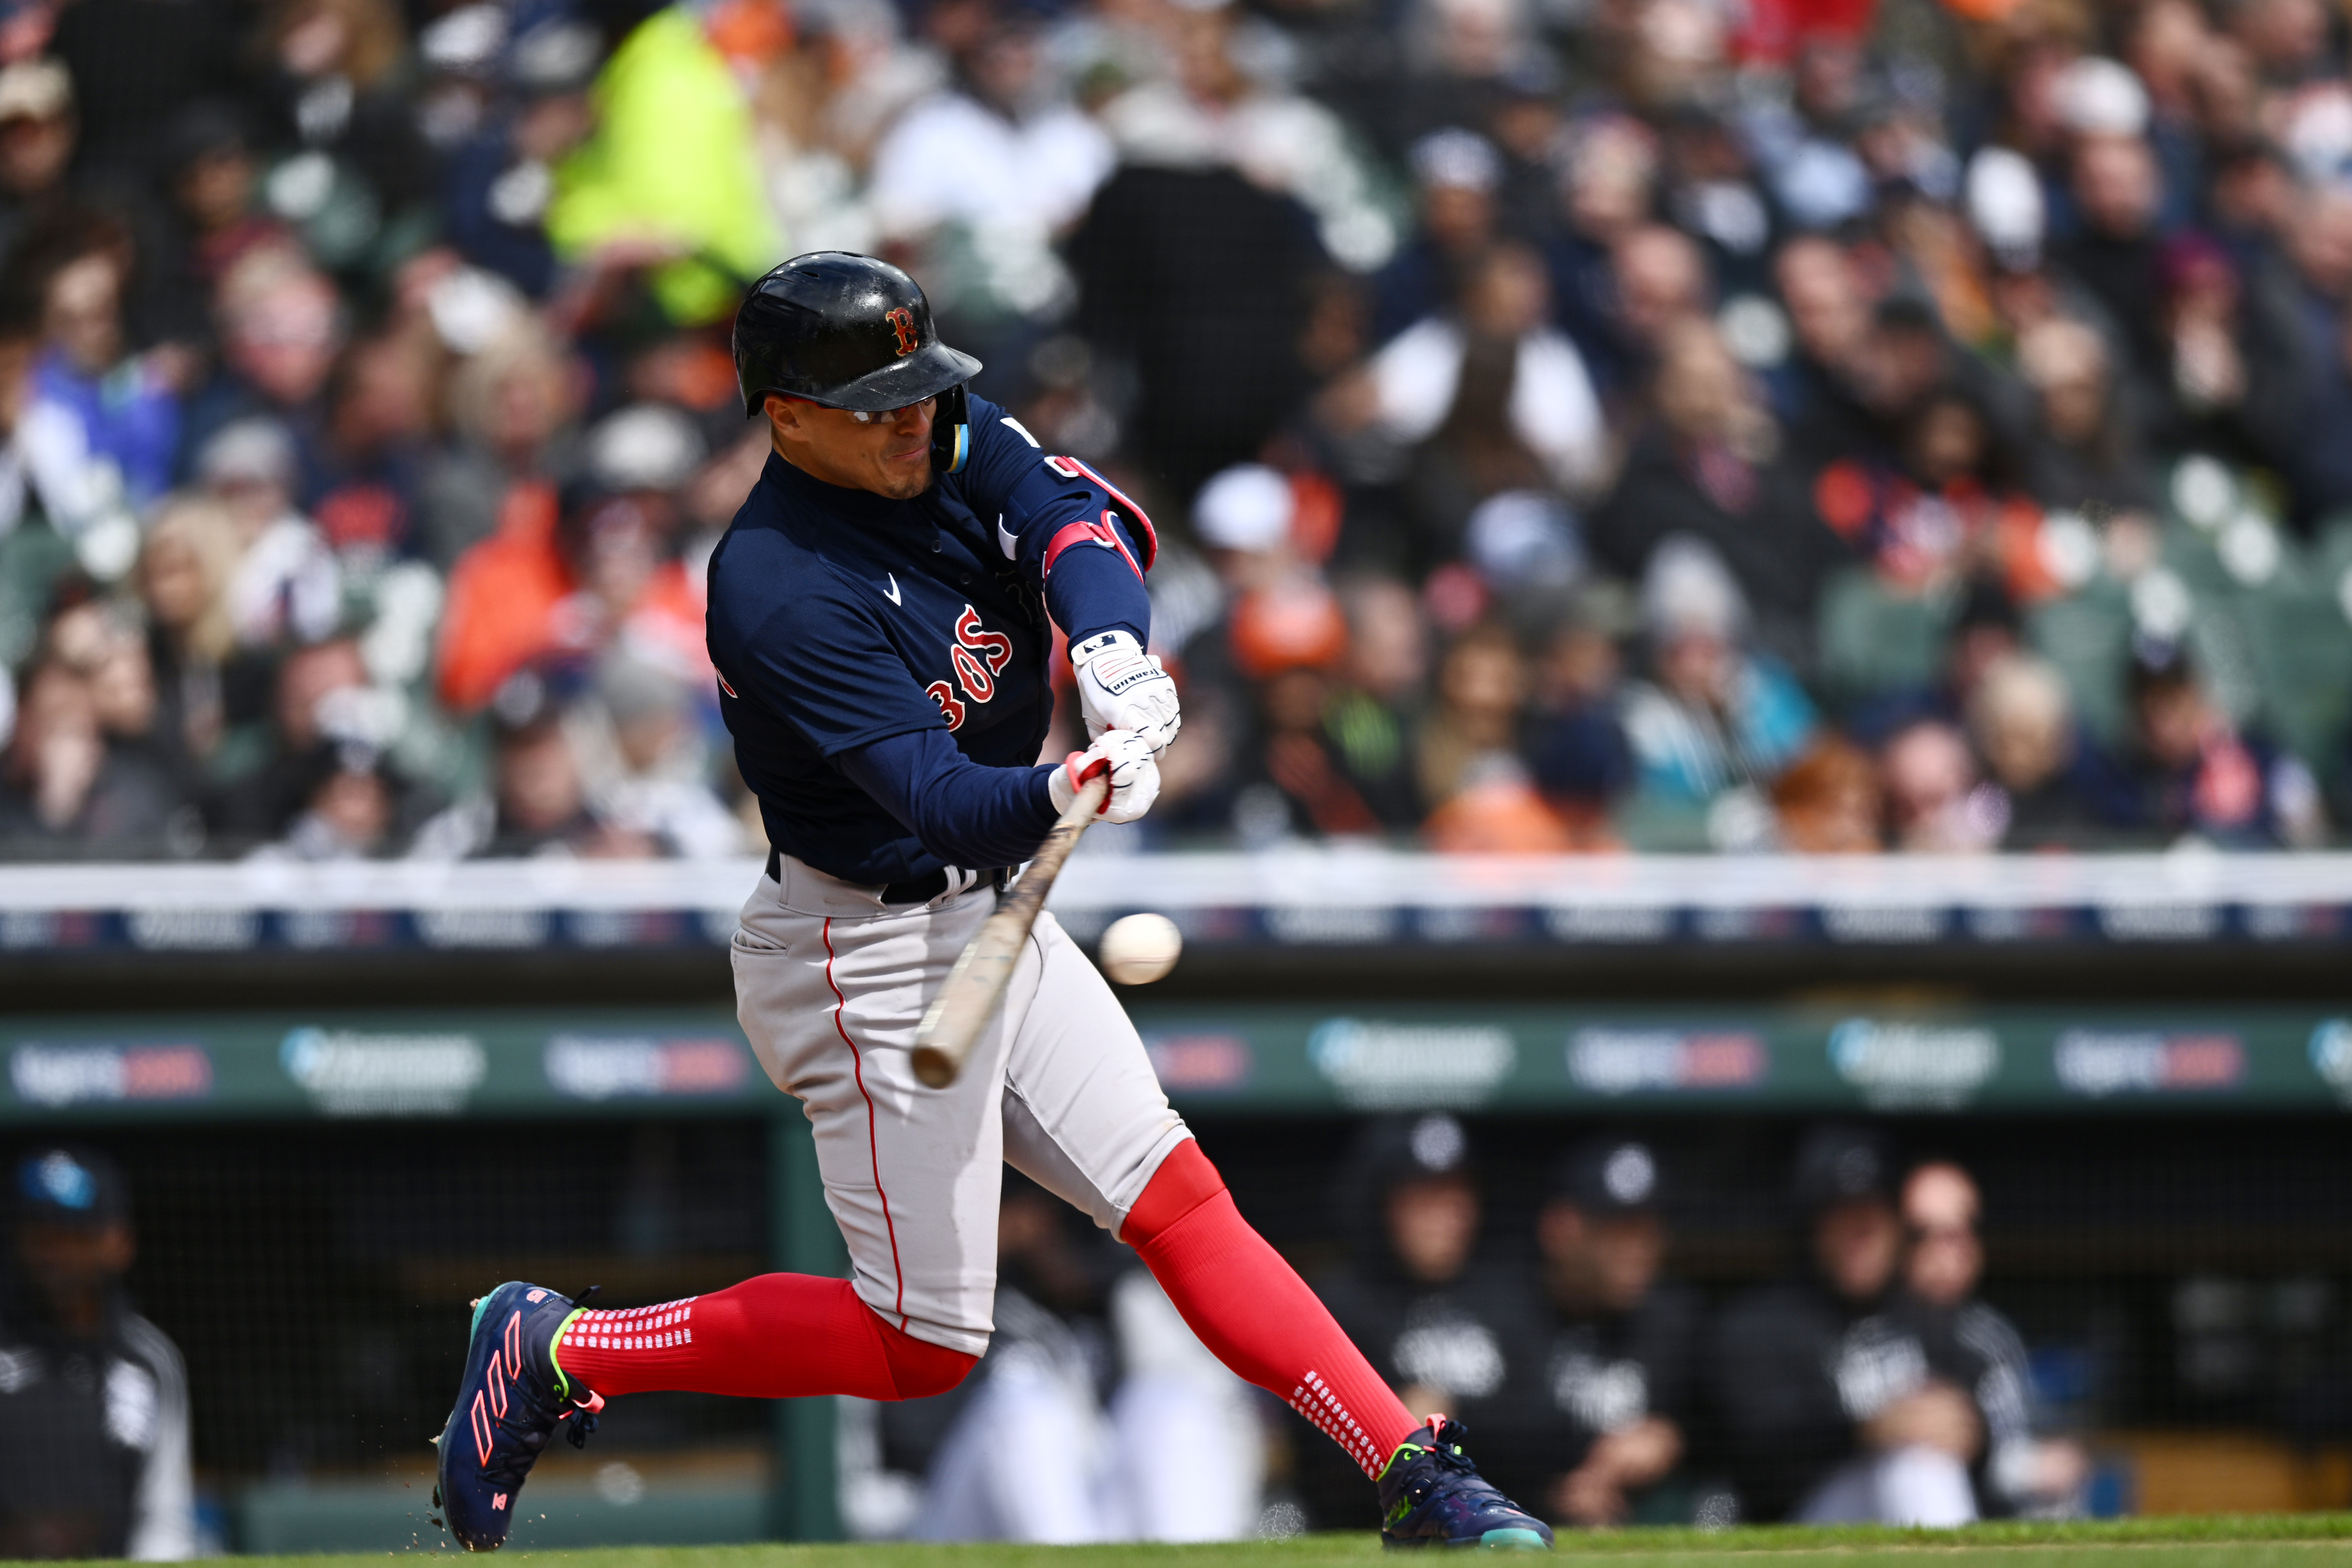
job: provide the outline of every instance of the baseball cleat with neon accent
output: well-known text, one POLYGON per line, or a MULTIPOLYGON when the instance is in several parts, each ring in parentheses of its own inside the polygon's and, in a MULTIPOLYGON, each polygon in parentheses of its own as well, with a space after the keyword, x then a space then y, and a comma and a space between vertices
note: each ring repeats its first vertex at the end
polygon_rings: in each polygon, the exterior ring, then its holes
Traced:
POLYGON ((1549 1526, 1517 1506, 1480 1476, 1461 1445, 1468 1428, 1438 1414, 1400 1445, 1377 1480, 1382 1513, 1381 1543, 1390 1549, 1432 1546, 1549 1551, 1555 1540, 1549 1526))
POLYGON ((571 1420, 567 1434, 574 1447, 583 1447, 604 1404, 602 1397, 567 1380, 553 1358, 552 1342, 577 1308, 576 1302, 543 1287, 509 1280, 476 1301, 465 1372, 456 1405, 438 1441, 438 1476, 435 1497, 453 1537, 468 1552, 493 1552, 505 1543, 514 1518, 517 1496, 538 1457, 561 1423, 571 1420))

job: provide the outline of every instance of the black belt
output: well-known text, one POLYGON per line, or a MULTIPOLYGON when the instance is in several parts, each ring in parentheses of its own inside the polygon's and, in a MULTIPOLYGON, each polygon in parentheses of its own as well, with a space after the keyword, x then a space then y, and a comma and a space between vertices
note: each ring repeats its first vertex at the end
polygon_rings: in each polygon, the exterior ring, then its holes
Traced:
MULTIPOLYGON (((945 894, 955 886, 945 868, 924 876, 883 886, 879 890, 879 900, 886 905, 926 903, 945 894)), ((1012 875, 1012 869, 999 868, 971 873, 975 879, 963 887, 965 891, 986 883, 1001 892, 1012 875)), ((772 846, 765 866, 768 879, 781 882, 781 854, 772 846)))

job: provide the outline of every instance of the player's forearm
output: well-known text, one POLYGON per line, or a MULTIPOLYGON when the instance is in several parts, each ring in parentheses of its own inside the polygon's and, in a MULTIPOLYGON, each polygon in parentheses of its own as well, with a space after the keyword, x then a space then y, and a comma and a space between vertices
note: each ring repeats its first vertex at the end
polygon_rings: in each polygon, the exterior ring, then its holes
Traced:
POLYGON ((929 851, 953 866, 978 868, 1019 865, 1033 854, 1055 818, 1046 782, 1050 767, 988 767, 965 759, 944 728, 890 736, 842 753, 836 761, 843 773, 900 821, 929 851))
POLYGON ((1073 645, 1108 630, 1125 629, 1134 637, 1139 647, 1149 644, 1150 605, 1148 593, 1129 552, 1097 545, 1067 548, 1055 557, 1045 579, 1045 596, 1049 614, 1073 645))

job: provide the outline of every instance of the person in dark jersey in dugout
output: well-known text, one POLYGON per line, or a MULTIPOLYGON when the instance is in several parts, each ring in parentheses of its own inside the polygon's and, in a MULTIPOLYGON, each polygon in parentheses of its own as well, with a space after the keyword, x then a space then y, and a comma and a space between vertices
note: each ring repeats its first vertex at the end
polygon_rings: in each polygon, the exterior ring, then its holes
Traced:
POLYGON ((2036 1429, 2032 1375, 2023 1342, 2013 1323, 1977 1294, 1986 1256, 1977 1230, 1981 1205, 1976 1183, 1963 1167, 1937 1159, 1916 1167, 1904 1182, 1901 1207, 1907 1240, 1898 1314, 1922 1341, 1932 1373, 1970 1396, 1984 1431, 1984 1443, 1970 1473, 1979 1512, 1988 1516, 2063 1517, 2081 1513, 2090 1464, 2082 1445, 2067 1437, 2042 1436, 2036 1429))
POLYGON ((1804 1224, 1801 1262, 1790 1279, 1755 1289, 1730 1305, 1710 1337, 1705 1381, 1746 1519, 1950 1527, 1978 1517, 1968 1468, 1982 1448, 1983 1424, 1969 1395, 1935 1370, 1916 1328, 1902 1312, 1898 1287, 1905 1237, 1894 1191, 1895 1168, 1884 1140, 1867 1130, 1833 1126, 1814 1130, 1800 1146, 1795 1188, 1804 1224))
MULTIPOLYGON (((1521 1293, 1506 1269, 1478 1256, 1484 1210, 1472 1145, 1463 1123, 1448 1113, 1381 1118, 1365 1126, 1342 1170, 1343 1218, 1350 1249, 1344 1268, 1317 1283, 1335 1319, 1410 1409, 1443 1410, 1470 1431, 1508 1429, 1508 1386, 1528 1373, 1508 1358, 1525 1338, 1510 1313, 1521 1293)), ((1316 1445, 1301 1444, 1301 1478, 1309 1511, 1318 1524, 1345 1521, 1348 1478, 1316 1445)))
POLYGON ((1537 1296, 1528 1315, 1535 1341, 1517 1357, 1523 1425, 1512 1433, 1511 1453, 1538 1472, 1513 1481, 1553 1519, 1591 1526, 1685 1521, 1691 1517, 1694 1491, 1681 1481, 1690 1453, 1703 1311, 1695 1291, 1660 1279, 1668 1238, 1661 1205, 1663 1175, 1655 1151, 1642 1139, 1608 1136, 1574 1148, 1555 1168, 1537 1222, 1537 1296))
POLYGON ((0 1558, 99 1557, 169 1560, 196 1555, 187 1376, 179 1352, 160 1330, 134 1310, 122 1282, 136 1251, 128 1183, 113 1162, 89 1149, 55 1144, 36 1148, 17 1160, 5 1204, 13 1209, 13 1245, 0 1272, 0 1558))

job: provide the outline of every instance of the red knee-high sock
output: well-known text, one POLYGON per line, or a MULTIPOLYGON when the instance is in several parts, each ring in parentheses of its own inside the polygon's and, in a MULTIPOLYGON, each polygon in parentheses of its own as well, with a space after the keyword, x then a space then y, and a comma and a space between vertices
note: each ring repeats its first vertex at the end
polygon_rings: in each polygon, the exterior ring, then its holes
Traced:
POLYGON ((839 1394, 883 1401, 923 1397, 954 1388, 978 1358, 914 1338, 886 1322, 859 1299, 846 1280, 779 1273, 757 1277, 719 1292, 635 1309, 586 1310, 575 1316, 557 1338, 555 1358, 565 1377, 604 1396, 666 1389, 775 1399, 839 1394))
POLYGON ((1139 1253, 1195 1335, 1237 1375, 1286 1399, 1345 1449, 1370 1476, 1376 1477, 1396 1447, 1418 1425, 1301 1279, 1239 1215, 1221 1176, 1189 1138, 1167 1156, 1131 1210, 1120 1234, 1139 1253))

